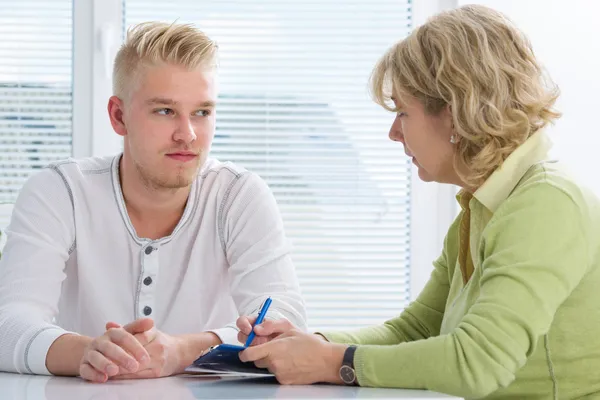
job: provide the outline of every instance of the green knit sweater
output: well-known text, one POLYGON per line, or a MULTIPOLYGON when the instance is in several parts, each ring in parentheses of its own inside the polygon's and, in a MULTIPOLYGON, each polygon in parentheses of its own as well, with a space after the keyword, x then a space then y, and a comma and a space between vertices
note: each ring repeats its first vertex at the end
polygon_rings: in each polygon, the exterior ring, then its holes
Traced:
POLYGON ((512 399, 570 399, 588 395, 600 397, 600 203, 594 195, 577 185, 556 164, 544 162, 550 140, 540 131, 517 149, 474 195, 467 206, 470 211, 469 243, 472 272, 467 282, 459 262, 462 211, 447 233, 442 254, 434 263, 434 270, 424 290, 399 316, 379 326, 351 332, 323 333, 329 341, 356 344, 355 365, 359 384, 363 386, 421 388, 469 398, 512 399))

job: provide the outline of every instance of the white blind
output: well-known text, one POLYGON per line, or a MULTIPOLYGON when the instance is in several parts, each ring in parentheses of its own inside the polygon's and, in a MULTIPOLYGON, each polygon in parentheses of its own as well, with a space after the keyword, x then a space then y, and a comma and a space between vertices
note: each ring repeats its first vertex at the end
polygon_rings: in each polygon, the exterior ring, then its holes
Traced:
POLYGON ((367 92, 368 77, 378 57, 394 42, 407 34, 411 26, 411 1, 389 0, 308 0, 301 2, 294 0, 213 0, 125 0, 125 26, 149 20, 193 22, 220 43, 220 97, 217 109, 217 129, 212 154, 219 159, 233 161, 261 175, 269 184, 276 197, 284 219, 286 231, 294 246, 294 259, 308 311, 310 329, 345 329, 380 323, 400 312, 409 300, 410 225, 410 163, 399 146, 388 142, 387 133, 393 117, 372 103, 367 92))
MULTIPOLYGON (((54 0, 50 1, 34 0, 0 0, 0 203, 9 203, 14 201, 19 190, 31 173, 52 161, 69 157, 71 153, 72 71, 72 0, 54 0)), ((6 226, 8 217, 6 212, 0 212, 0 229, 6 226)))

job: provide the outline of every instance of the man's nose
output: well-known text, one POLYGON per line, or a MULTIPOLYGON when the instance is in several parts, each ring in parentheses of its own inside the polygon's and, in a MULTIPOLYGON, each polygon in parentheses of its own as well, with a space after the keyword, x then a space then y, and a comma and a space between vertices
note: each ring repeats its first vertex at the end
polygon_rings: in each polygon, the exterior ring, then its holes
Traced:
POLYGON ((189 118, 182 118, 182 119, 174 136, 175 140, 182 141, 186 143, 190 143, 196 140, 197 136, 195 132, 194 126, 189 118))

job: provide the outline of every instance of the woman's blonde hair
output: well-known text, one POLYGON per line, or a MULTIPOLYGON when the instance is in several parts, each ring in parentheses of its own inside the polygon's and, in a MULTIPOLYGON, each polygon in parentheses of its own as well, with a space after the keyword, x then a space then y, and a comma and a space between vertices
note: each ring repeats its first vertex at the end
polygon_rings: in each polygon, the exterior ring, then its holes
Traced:
POLYGON ((144 66, 157 65, 163 63, 178 65, 191 69, 205 66, 210 68, 216 66, 217 60, 218 45, 204 33, 190 24, 171 24, 153 21, 139 24, 128 29, 126 40, 117 53, 114 64, 113 75, 113 94, 123 99, 129 95, 137 82, 138 72, 144 66))
POLYGON ((371 92, 376 102, 391 111, 397 111, 390 99, 393 93, 402 104, 402 96, 411 96, 422 103, 427 113, 435 116, 446 106, 450 105, 455 132, 459 135, 454 166, 461 179, 470 187, 479 187, 508 156, 531 135, 561 115, 552 108, 560 91, 544 74, 542 67, 538 64, 528 39, 503 14, 483 6, 469 5, 438 14, 389 49, 377 63, 371 77, 371 92))

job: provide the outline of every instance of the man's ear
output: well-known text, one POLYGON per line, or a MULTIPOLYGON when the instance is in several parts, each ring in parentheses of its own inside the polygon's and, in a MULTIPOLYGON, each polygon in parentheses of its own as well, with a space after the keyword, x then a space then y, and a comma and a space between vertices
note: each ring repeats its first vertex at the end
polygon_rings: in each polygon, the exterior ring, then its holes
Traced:
POLYGON ((123 120, 123 103, 121 99, 116 96, 111 96, 109 99, 107 108, 111 124, 114 130, 118 135, 123 136, 127 135, 127 129, 123 120))

